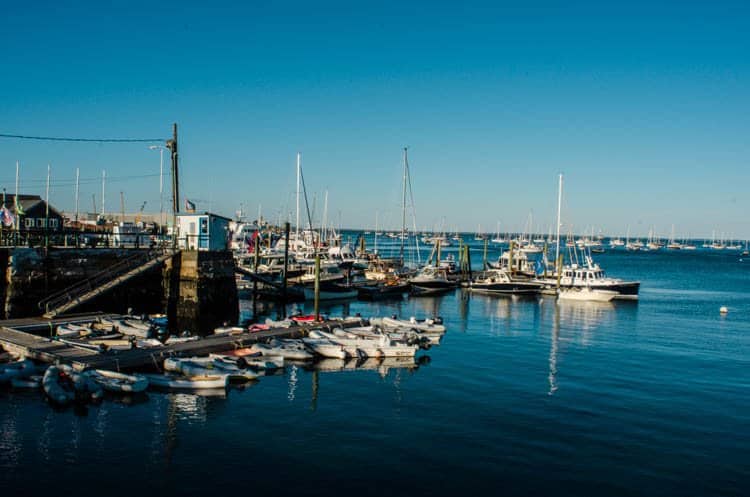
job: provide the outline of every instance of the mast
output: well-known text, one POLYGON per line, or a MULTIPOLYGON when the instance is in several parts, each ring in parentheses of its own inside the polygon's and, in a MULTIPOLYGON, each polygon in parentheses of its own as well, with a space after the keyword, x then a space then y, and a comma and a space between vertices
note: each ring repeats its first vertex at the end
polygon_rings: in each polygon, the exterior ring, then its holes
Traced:
POLYGON ((299 241, 299 228, 300 194, 300 184, 301 162, 301 155, 298 151, 297 156, 297 177, 296 200, 296 223, 295 221, 296 237, 299 241))
POLYGON ((402 224, 400 242, 400 260, 402 266, 404 262, 404 240, 406 221, 406 197, 408 162, 407 151, 407 147, 404 147, 404 165, 403 180, 402 213, 402 224))
POLYGON ((105 209, 105 190, 106 172, 104 169, 102 172, 102 184, 101 205, 101 214, 102 218, 104 217, 105 209))
POLYGON ((560 238, 561 216, 561 200, 562 196, 563 176, 561 173, 559 176, 558 200, 557 217, 556 245, 555 261, 557 261, 559 257, 560 253, 560 238))
POLYGON ((374 252, 377 256, 377 248, 378 228, 378 212, 376 209, 375 223, 374 244, 374 252))
POLYGON ((78 226, 79 216, 79 172, 80 174, 79 168, 76 168, 76 174, 75 197, 75 218, 76 226, 78 226))
POLYGON ((328 207, 328 190, 325 191, 323 217, 321 229, 322 233, 322 240, 323 242, 327 241, 328 231, 327 225, 328 207))
POLYGON ((16 161, 16 170, 15 191, 15 195, 14 200, 16 220, 15 221, 16 227, 16 231, 20 231, 20 216, 18 212, 19 201, 18 197, 19 183, 19 177, 20 161, 16 161))

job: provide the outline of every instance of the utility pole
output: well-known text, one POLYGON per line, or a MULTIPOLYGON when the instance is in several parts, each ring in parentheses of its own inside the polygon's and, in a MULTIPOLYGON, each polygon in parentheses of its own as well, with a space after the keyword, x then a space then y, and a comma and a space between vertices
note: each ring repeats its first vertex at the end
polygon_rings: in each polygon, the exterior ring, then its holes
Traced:
POLYGON ((173 138, 166 141, 166 146, 171 152, 172 184, 172 205, 173 215, 172 238, 172 245, 175 249, 177 245, 177 215, 179 211, 179 188, 178 165, 178 145, 177 124, 173 123, 173 138))
POLYGON ((125 220, 125 211, 124 194, 121 190, 120 192, 121 208, 121 221, 120 219, 121 224, 124 224, 125 220))

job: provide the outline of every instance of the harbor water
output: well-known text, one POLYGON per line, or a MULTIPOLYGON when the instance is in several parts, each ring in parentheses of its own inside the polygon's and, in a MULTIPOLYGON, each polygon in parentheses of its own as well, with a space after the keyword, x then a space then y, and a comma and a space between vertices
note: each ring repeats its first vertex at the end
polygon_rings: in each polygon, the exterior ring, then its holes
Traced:
MULTIPOLYGON (((5 495, 32 495, 47 489, 61 495, 195 495, 280 493, 294 495, 549 495, 560 496, 678 495, 733 496, 750 494, 750 260, 741 262, 739 252, 661 251, 654 253, 609 252, 595 256, 609 275, 642 281, 639 302, 557 303, 553 297, 515 298, 471 295, 462 289, 447 295, 371 303, 349 301, 322 308, 331 315, 443 316, 448 331, 440 346, 423 351, 413 367, 374 363, 324 363, 315 368, 289 365, 283 374, 264 378, 246 389, 231 388, 225 396, 159 393, 128 399, 109 398, 99 405, 62 409, 51 408, 42 394, 0 390, 0 487, 5 495)), ((253 305, 242 300, 243 313, 247 314, 253 305)), ((478 244, 471 257, 482 260, 478 244)))

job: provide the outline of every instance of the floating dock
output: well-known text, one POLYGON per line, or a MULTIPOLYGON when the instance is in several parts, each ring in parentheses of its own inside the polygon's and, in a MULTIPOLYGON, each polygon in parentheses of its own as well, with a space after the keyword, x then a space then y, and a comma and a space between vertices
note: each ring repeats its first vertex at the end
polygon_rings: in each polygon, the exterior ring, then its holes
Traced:
MULTIPOLYGON (((57 325, 68 323, 89 323, 100 318, 118 317, 114 315, 98 313, 51 319, 39 318, 29 318, 0 321, 0 344, 6 351, 48 363, 60 363, 69 364, 77 370, 96 369, 103 369, 115 371, 141 369, 147 368, 160 370, 164 359, 170 357, 197 356, 250 346, 262 339, 296 337, 304 335, 311 327, 306 325, 232 334, 209 335, 196 340, 153 348, 133 348, 129 350, 113 350, 101 352, 59 341, 52 337, 42 336, 45 331, 50 335, 57 325)), ((358 326, 359 322, 344 323, 336 321, 315 324, 315 328, 338 326, 358 326)))

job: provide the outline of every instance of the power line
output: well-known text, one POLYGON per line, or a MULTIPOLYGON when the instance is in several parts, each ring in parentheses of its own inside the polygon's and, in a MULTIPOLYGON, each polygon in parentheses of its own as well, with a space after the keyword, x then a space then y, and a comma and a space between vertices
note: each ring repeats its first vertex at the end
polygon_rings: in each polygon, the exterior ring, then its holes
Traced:
POLYGON ((28 140, 49 141, 72 142, 112 143, 138 143, 161 142, 166 140, 162 138, 108 138, 80 138, 58 137, 31 136, 25 135, 2 134, 0 132, 0 138, 6 138, 28 140))

